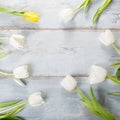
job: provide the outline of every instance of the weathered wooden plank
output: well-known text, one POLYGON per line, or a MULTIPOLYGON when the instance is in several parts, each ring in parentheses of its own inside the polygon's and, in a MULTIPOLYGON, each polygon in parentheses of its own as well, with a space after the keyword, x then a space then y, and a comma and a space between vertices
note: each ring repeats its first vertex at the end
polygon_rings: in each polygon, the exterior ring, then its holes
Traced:
MULTIPOLYGON (((16 99, 20 99, 27 100, 28 96, 33 93, 35 92, 42 91, 45 100, 45 104, 41 106, 33 108, 28 105, 27 106, 19 115, 24 117, 27 120, 34 120, 32 119, 38 120, 42 119, 43 120, 66 120, 64 119, 71 120, 81 120, 79 119, 86 120, 101 120, 93 115, 81 104, 77 101, 81 98, 73 92, 68 92, 59 85, 60 81, 64 78, 62 77, 31 77, 27 82, 27 87, 23 88, 19 86, 11 79, 1 79, 0 82, 0 89, 1 87, 0 94, 0 102, 5 101, 13 100, 16 99)), ((118 120, 120 119, 119 108, 119 101, 118 101, 120 98, 111 97, 107 95, 107 92, 115 91, 119 91, 120 89, 117 85, 110 81, 106 81, 102 83, 94 86, 93 87, 96 97, 101 103, 101 104, 107 108, 114 113, 118 120)), ((86 94, 89 94, 89 88, 90 86, 87 80, 89 79, 85 78, 79 78, 79 77, 75 79, 78 81, 78 87, 82 89, 86 94)))
MULTIPOLYGON (((88 75, 90 67, 94 64, 98 65, 103 66, 108 69, 110 64, 119 60, 119 55, 114 51, 112 47, 107 47, 101 44, 97 39, 97 38, 100 33, 98 32, 90 32, 70 31, 31 31, 28 30, 24 31, 16 31, 13 30, 9 31, 0 31, 1 35, 7 35, 9 36, 14 33, 20 33, 26 36, 26 45, 24 49, 19 51, 20 50, 16 50, 11 46, 8 47, 11 52, 7 57, 1 60, 0 61, 0 69, 9 71, 21 64, 30 64, 31 68, 31 72, 33 76, 63 76, 68 74, 77 75, 88 75)), ((7 43, 6 47, 6 49, 9 44, 7 40, 1 40, 7 43)), ((115 33, 116 37, 116 39, 119 38, 119 33, 115 33)), ((117 42, 119 46, 119 41, 117 41, 117 42)))
MULTIPOLYGON (((0 0, 0 5, 2 5, 19 10, 32 10, 41 14, 42 16, 40 22, 37 24, 33 23, 29 23, 25 21, 21 18, 8 15, 1 13, 0 14, 0 26, 13 26, 21 28, 93 28, 92 24, 91 23, 92 16, 93 16, 95 12, 98 7, 103 1, 94 0, 87 15, 85 15, 83 14, 83 10, 81 10, 74 20, 74 21, 66 25, 63 25, 60 19, 59 14, 63 7, 68 6, 72 7, 73 8, 78 5, 83 1, 81 0, 50 0, 52 1, 46 0, 36 0, 38 1, 30 0, 8 0, 0 0)), ((96 28, 110 28, 119 29, 120 27, 120 0, 113 0, 113 2, 110 7, 106 10, 100 18, 100 19, 97 25, 93 26, 96 28)))

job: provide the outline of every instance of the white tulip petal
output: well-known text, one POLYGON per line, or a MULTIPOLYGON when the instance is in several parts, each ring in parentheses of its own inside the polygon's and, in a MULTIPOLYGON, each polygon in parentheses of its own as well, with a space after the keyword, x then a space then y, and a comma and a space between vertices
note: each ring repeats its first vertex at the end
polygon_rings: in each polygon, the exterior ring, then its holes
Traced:
POLYGON ((29 77, 28 66, 29 65, 22 65, 18 67, 13 70, 13 74, 16 79, 21 79, 28 78, 29 77))
POLYGON ((72 10, 74 9, 69 8, 65 8, 67 9, 63 9, 60 13, 60 16, 63 22, 66 23, 67 23, 72 20, 76 13, 72 10))
POLYGON ((44 103, 45 103, 41 95, 41 92, 37 92, 29 96, 28 101, 30 105, 34 107, 34 106, 38 106, 44 103))
POLYGON ((96 84, 104 81, 107 75, 107 72, 104 68, 94 65, 91 67, 90 75, 89 76, 90 84, 96 84))
POLYGON ((106 30, 105 32, 101 33, 101 34, 98 38, 100 42, 107 46, 108 46, 112 45, 115 41, 115 38, 113 34, 110 30, 106 30))
POLYGON ((25 43, 25 39, 24 36, 23 36, 19 34, 13 34, 10 38, 10 44, 16 48, 17 49, 22 49, 23 48, 25 43))
POLYGON ((69 75, 67 76, 62 80, 60 84, 62 84, 60 85, 66 89, 66 90, 70 91, 74 90, 77 86, 77 82, 76 81, 72 76, 69 75))

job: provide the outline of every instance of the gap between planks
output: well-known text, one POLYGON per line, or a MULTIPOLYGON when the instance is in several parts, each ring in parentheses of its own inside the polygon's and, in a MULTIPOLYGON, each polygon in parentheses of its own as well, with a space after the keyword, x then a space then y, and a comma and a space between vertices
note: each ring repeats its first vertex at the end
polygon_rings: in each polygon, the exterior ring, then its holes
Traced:
POLYGON ((112 28, 28 28, 30 27, 24 28, 9 26, 0 26, 0 30, 29 30, 42 31, 61 31, 59 30, 63 31, 61 30, 68 31, 75 31, 88 32, 101 32, 107 30, 105 29, 109 29, 114 32, 120 32, 120 29, 112 28))
MULTIPOLYGON (((38 76, 30 76, 30 79, 37 79, 48 78, 52 79, 50 78, 62 78, 60 79, 67 77, 65 76, 51 76, 42 75, 38 76)), ((82 79, 87 79, 88 77, 88 75, 72 75, 72 77, 82 79)), ((9 77, 0 76, 0 79, 4 79, 9 77)))

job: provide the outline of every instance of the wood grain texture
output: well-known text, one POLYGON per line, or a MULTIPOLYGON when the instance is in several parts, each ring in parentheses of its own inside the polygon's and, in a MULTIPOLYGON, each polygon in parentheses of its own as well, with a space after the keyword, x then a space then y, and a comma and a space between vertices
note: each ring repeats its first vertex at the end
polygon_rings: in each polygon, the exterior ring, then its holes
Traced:
MULTIPOLYGON (((88 76, 91 65, 95 64, 98 65, 103 66, 109 70, 109 66, 110 64, 119 60, 119 55, 114 51, 112 47, 107 47, 101 44, 97 39, 100 33, 98 32, 90 32, 70 31, 36 31, 32 30, 18 31, 10 30, 12 31, 0 31, 1 35, 10 36, 15 33, 19 33, 24 35, 25 37, 26 35, 26 45, 24 49, 22 50, 18 50, 16 51, 13 47, 9 45, 9 40, 0 40, 5 42, 6 49, 8 49, 11 53, 5 58, 0 61, 0 68, 1 70, 10 71, 15 67, 22 64, 30 64, 32 76, 64 76, 68 74, 71 74, 77 76, 88 76)), ((117 41, 117 42, 119 46, 119 33, 115 33, 117 41)))
MULTIPOLYGON (((98 7, 103 1, 98 0, 94 0, 94 4, 92 4, 87 15, 84 15, 82 10, 79 12, 73 21, 65 25, 62 22, 59 16, 60 11, 66 6, 73 8, 83 1, 81 0, 16 0, 0 0, 0 5, 1 5, 18 10, 30 10, 41 14, 41 18, 39 23, 30 23, 26 21, 19 17, 14 16, 2 13, 0 13, 0 34, 4 36, 10 36, 15 33, 23 34, 26 38, 26 44, 24 50, 16 50, 10 45, 8 40, 1 39, 0 41, 4 42, 4 45, 7 51, 10 51, 10 54, 5 58, 0 61, 0 70, 11 71, 19 65, 24 64, 30 64, 31 79, 26 80, 27 84, 26 88, 22 88, 15 83, 11 78, 6 78, 0 77, 0 102, 12 100, 17 99, 22 99, 27 100, 29 95, 33 93, 38 91, 42 91, 43 96, 45 100, 45 104, 41 106, 34 108, 28 105, 26 107, 19 115, 25 118, 25 120, 101 120, 93 115, 82 105, 77 101, 81 98, 73 92, 68 92, 61 87, 59 83, 65 75, 69 74, 80 77, 75 77, 78 82, 78 87, 82 89, 86 94, 89 94, 89 87, 90 87, 88 78, 89 71, 92 64, 100 65, 106 68, 108 72, 114 75, 114 69, 108 66, 112 63, 120 60, 119 56, 111 47, 107 47, 101 44, 97 39, 97 38, 101 31, 110 28, 113 30, 117 40, 116 44, 120 48, 120 43, 119 39, 120 33, 120 0, 114 0, 110 7, 106 10, 100 18, 97 24, 94 26, 91 25, 91 20, 93 15, 98 7)), ((93 86, 96 96, 100 103, 113 113, 116 116, 117 120, 120 120, 119 110, 120 112, 119 103, 120 97, 112 97, 107 95, 107 92, 120 91, 120 87, 109 80, 107 80, 100 84, 93 86)))
POLYGON ((109 7, 103 14, 100 18, 98 22, 95 26, 92 26, 91 21, 92 18, 95 12, 98 7, 103 1, 95 0, 94 1, 92 5, 90 7, 89 11, 85 16, 82 9, 81 11, 80 11, 73 21, 66 25, 63 25, 63 23, 61 21, 59 14, 62 9, 67 6, 73 8, 80 4, 83 1, 81 0, 50 0, 52 1, 46 0, 39 0, 35 1, 33 0, 4 0, 0 0, 0 5, 6 6, 17 10, 31 10, 37 12, 41 14, 41 18, 39 23, 30 23, 25 21, 21 18, 6 14, 0 13, 0 26, 5 27, 5 26, 23 28, 43 28, 47 29, 52 28, 89 28, 95 28, 100 29, 100 28, 104 29, 109 28, 116 29, 120 29, 120 4, 119 6, 120 0, 113 0, 113 2, 109 7))
MULTIPOLYGON (((29 79, 28 79, 26 88, 22 88, 15 83, 12 79, 1 79, 0 82, 0 89, 1 87, 0 94, 0 102, 5 101, 7 101, 15 99, 20 99, 27 100, 28 96, 33 93, 35 92, 42 91, 43 96, 45 100, 45 104, 41 105, 42 106, 32 108, 31 106, 27 105, 25 109, 19 114, 19 116, 23 117, 27 120, 53 120, 78 120, 82 119, 83 120, 102 120, 93 115, 81 104, 77 101, 81 98, 73 92, 69 92, 60 86, 60 81, 64 78, 62 77, 33 77, 29 79)), ((101 104, 107 108, 113 113, 114 113, 117 119, 118 120, 120 119, 119 110, 120 110, 119 105, 119 96, 118 98, 112 97, 107 95, 107 92, 115 91, 119 91, 120 89, 117 85, 112 82, 108 80, 98 85, 93 86, 96 98, 100 101, 101 104)), ((76 77, 78 78, 74 78, 78 81, 78 87, 82 89, 82 91, 88 95, 89 93, 89 88, 90 86, 88 82, 88 79, 82 78, 76 77)))

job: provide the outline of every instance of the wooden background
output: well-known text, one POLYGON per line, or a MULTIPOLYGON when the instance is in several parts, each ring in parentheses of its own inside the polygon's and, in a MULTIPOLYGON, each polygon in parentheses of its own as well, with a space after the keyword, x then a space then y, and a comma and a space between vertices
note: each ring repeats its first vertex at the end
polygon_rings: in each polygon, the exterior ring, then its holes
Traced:
MULTIPOLYGON (((100 43, 97 39, 100 33, 107 29, 112 29, 115 35, 117 40, 116 44, 120 47, 120 6, 120 0, 113 0, 113 2, 100 18, 98 22, 94 27, 91 23, 92 17, 96 10, 103 0, 94 0, 94 2, 91 6, 89 12, 85 15, 83 14, 83 10, 81 10, 74 20, 65 26, 60 20, 59 13, 65 6, 74 7, 82 2, 82 0, 17 0, 0 0, 0 5, 6 6, 18 10, 29 10, 37 12, 41 14, 41 18, 39 23, 30 23, 23 20, 22 18, 6 14, 0 13, 0 35, 10 36, 15 33, 23 34, 26 38, 26 45, 24 49, 20 51, 16 51, 16 50, 10 47, 9 49, 10 53, 5 59, 0 60, 0 69, 7 71, 12 71, 14 67, 23 64, 29 64, 30 66, 31 77, 26 81, 28 85, 24 88, 19 86, 11 79, 1 77, 0 84, 0 102, 4 101, 16 99, 18 98, 27 100, 28 96, 33 92, 42 91, 46 102, 45 104, 39 107, 34 108, 27 106, 25 110, 18 114, 23 117, 27 120, 88 120, 100 120, 100 119, 91 114, 85 107, 78 102, 79 98, 76 94, 67 92, 61 87, 59 83, 67 74, 71 74, 77 79, 79 88, 81 88, 85 93, 89 94, 89 82, 87 78, 88 76, 91 65, 96 64, 105 67, 109 73, 114 74, 113 69, 109 65, 114 62, 119 60, 119 55, 110 47, 106 47, 100 43)), ((120 120, 119 110, 120 112, 119 103, 120 98, 116 98, 108 96, 106 92, 115 91, 119 91, 120 87, 109 80, 105 82, 94 86, 94 90, 98 99, 102 105, 109 109, 116 116, 117 120, 120 120)))

